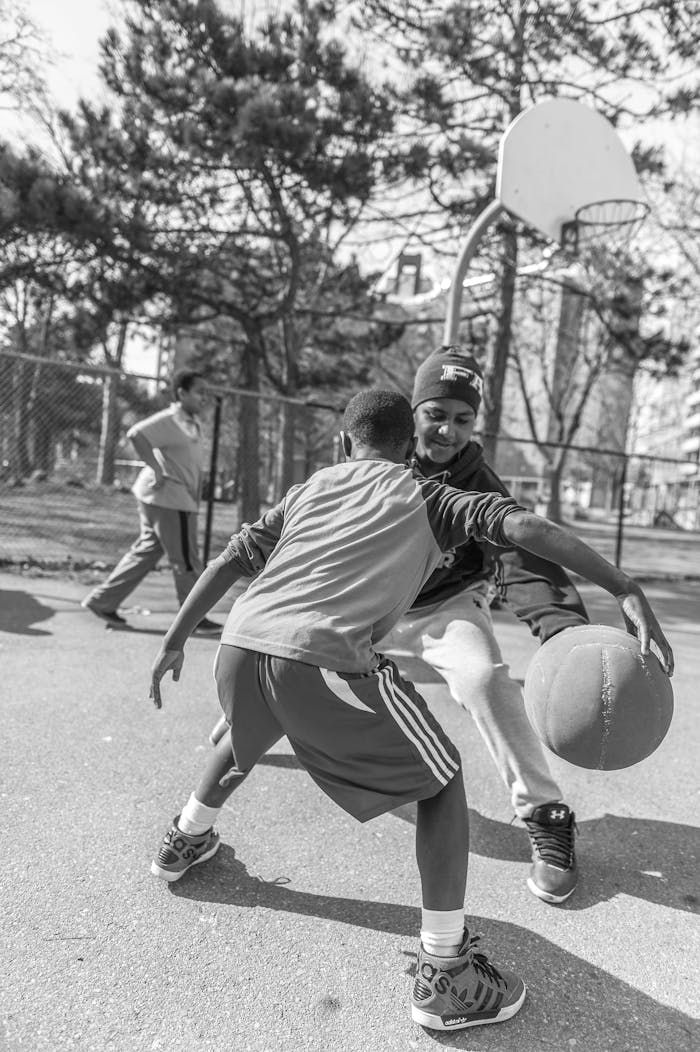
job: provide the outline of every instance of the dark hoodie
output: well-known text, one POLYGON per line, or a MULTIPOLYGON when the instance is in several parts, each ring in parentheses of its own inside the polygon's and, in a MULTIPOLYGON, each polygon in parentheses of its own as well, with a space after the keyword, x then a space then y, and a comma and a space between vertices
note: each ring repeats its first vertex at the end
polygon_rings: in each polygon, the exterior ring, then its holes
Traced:
MULTIPOLYGON (((445 555, 442 565, 433 572, 413 605, 414 609, 445 600, 478 581, 494 579, 498 593, 517 617, 528 625, 532 633, 542 642, 565 628, 588 623, 588 618, 580 596, 562 568, 521 549, 498 549, 485 543, 471 542, 445 555)), ((430 474, 432 478, 464 491, 495 492, 509 496, 509 492, 497 475, 484 461, 482 447, 471 440, 455 461, 443 471, 430 474)), ((424 477, 426 465, 416 455, 412 463, 414 474, 424 477)))

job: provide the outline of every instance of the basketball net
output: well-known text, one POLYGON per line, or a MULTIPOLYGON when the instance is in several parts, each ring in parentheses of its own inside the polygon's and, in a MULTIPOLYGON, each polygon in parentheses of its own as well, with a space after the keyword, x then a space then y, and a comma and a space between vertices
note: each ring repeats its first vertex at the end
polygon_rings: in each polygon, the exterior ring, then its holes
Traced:
POLYGON ((574 221, 563 224, 561 242, 563 250, 586 276, 586 284, 593 290, 611 282, 615 283, 629 274, 631 262, 629 246, 650 210, 648 204, 642 200, 611 199, 593 202, 579 208, 576 212, 574 221))

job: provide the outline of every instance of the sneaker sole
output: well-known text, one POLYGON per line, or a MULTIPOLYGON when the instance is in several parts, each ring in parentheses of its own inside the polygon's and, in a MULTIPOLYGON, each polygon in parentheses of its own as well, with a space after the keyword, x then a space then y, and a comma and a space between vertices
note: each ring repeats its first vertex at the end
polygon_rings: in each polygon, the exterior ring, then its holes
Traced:
POLYGON ((195 865, 202 863, 214 856, 218 850, 221 844, 220 839, 210 850, 191 863, 185 868, 179 871, 173 871, 161 868, 154 859, 151 865, 151 871, 152 875, 156 876, 170 883, 178 880, 195 865))
POLYGON ((563 895, 557 895, 551 892, 548 892, 538 887, 531 877, 527 877, 527 886, 531 893, 543 901, 554 904, 558 904, 567 900, 573 893, 576 889, 576 885, 569 891, 563 895))
POLYGON ((422 1011, 413 1004, 411 1006, 411 1013, 413 1021, 429 1029, 444 1031, 454 1031, 480 1025, 486 1025, 506 1021, 518 1013, 524 1002, 528 989, 523 985, 523 991, 517 1001, 501 1010, 495 1015, 488 1018, 476 1018, 468 1021, 450 1024, 445 1024, 440 1016, 432 1015, 422 1011))

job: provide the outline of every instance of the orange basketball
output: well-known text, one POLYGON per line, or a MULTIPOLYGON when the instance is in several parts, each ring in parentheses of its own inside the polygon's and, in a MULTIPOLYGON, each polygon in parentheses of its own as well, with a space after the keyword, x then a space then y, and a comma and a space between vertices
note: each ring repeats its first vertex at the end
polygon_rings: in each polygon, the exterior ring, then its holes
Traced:
POLYGON ((673 694, 670 681, 654 654, 642 655, 638 639, 620 629, 597 624, 576 627, 561 632, 542 645, 527 669, 524 692, 526 710, 530 723, 543 744, 558 756, 579 767, 598 770, 615 770, 629 767, 643 760, 657 749, 668 731, 673 713, 673 694))

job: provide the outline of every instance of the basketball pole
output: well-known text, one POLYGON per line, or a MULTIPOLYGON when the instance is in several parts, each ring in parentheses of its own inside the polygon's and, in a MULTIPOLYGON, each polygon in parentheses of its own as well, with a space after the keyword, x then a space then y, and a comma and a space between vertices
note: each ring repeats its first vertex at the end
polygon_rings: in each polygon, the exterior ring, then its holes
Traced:
POLYGON ((450 345, 458 342, 461 302, 462 298, 463 284, 469 265, 475 254, 481 238, 485 232, 505 210, 500 201, 496 198, 483 210, 472 225, 458 257, 448 298, 443 339, 443 345, 450 345))

